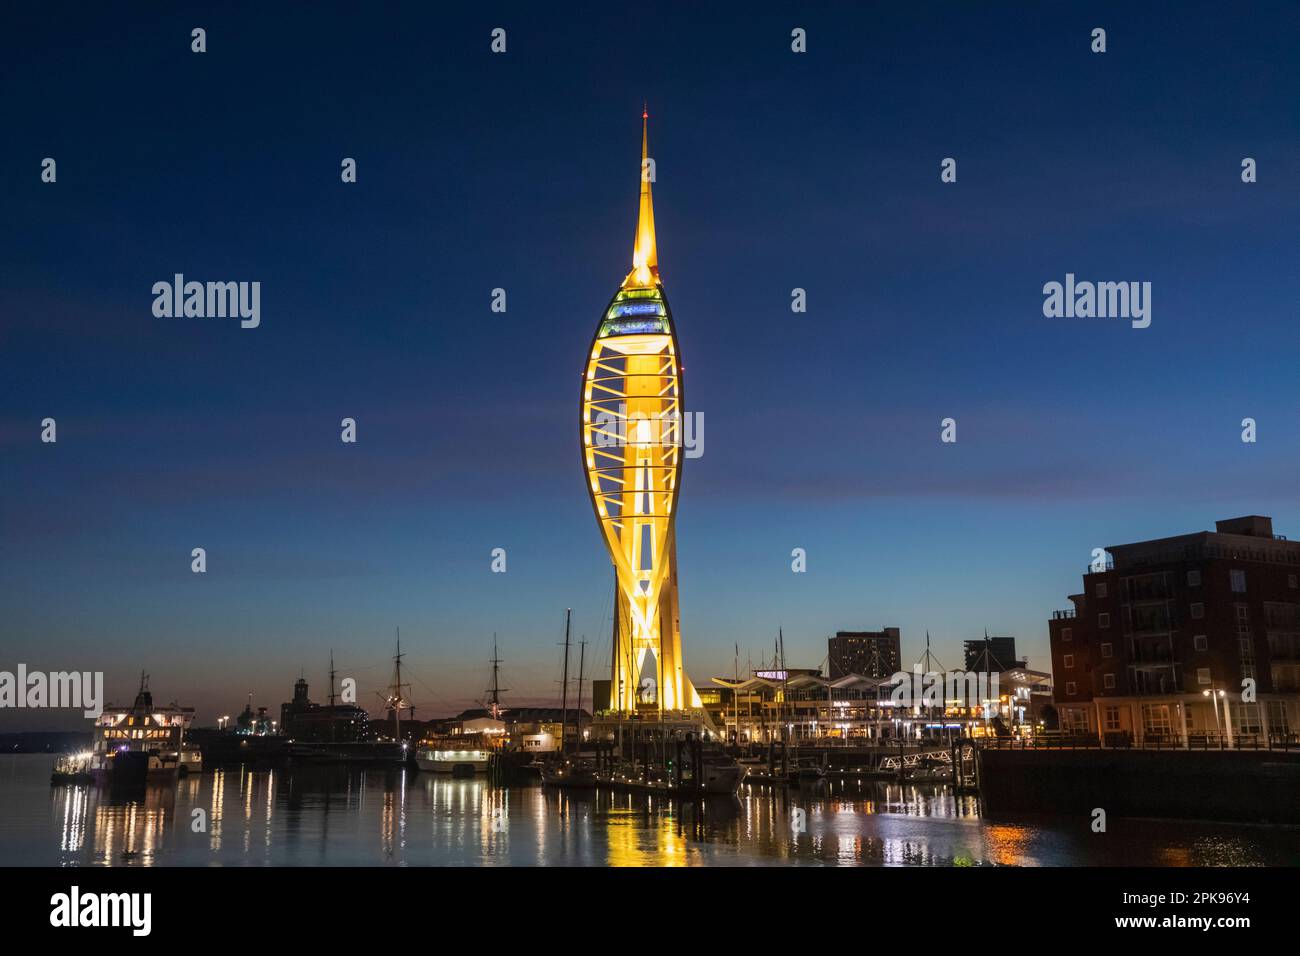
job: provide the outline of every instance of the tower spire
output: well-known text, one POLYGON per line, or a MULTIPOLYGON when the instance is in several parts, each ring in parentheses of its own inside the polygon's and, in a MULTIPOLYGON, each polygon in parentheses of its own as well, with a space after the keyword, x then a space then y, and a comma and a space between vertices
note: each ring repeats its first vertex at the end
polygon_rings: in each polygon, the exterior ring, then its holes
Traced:
POLYGON ((653 288, 658 283, 658 270, 651 183, 653 163, 648 164, 648 107, 643 105, 643 128, 640 175, 641 179, 638 220, 633 252, 633 268, 625 280, 623 287, 653 288))

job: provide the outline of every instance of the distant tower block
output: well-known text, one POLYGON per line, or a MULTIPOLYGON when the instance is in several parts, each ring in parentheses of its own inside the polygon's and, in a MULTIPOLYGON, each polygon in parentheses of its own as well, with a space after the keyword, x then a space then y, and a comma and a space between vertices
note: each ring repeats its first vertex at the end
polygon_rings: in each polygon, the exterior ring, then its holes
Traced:
POLYGON ((643 110, 642 165, 638 221, 631 270, 605 310, 593 338, 582 387, 580 425, 585 472, 596 516, 615 568, 615 617, 610 694, 611 708, 623 714, 639 710, 674 711, 701 709, 700 698, 684 672, 681 645, 674 526, 680 483, 683 396, 679 345, 658 269, 651 187, 647 172, 648 114, 643 110))

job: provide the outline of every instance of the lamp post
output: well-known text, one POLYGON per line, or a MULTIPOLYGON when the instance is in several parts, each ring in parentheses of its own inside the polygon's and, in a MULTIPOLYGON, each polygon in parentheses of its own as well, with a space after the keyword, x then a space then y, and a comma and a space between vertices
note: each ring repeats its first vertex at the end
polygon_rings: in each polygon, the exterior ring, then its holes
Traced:
POLYGON ((1212 700, 1214 711, 1216 727, 1216 734, 1221 734, 1222 732, 1219 719, 1217 701, 1217 696, 1210 690, 1203 691, 1203 696, 1209 697, 1212 700))
POLYGON ((1224 722, 1227 738, 1228 749, 1233 749, 1233 738, 1229 700, 1224 690, 1219 690, 1218 695, 1223 698, 1224 708, 1224 722))

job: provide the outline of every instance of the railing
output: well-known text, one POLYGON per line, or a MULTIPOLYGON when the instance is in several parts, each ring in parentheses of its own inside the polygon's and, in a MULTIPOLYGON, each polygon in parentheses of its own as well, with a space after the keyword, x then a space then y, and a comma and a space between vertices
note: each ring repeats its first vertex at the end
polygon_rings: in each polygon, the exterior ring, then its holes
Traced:
POLYGON ((1072 609, 1067 610, 1053 610, 1052 615, 1053 619, 1057 620, 1068 619, 1072 619, 1076 618, 1076 610, 1072 609))
POLYGON ((980 749, 1011 750, 1101 749, 1101 743, 1095 735, 1038 734, 1032 737, 984 738, 974 738, 975 745, 980 749))
POLYGON ((1180 734, 1146 734, 1134 740, 1127 731, 1105 732, 1105 742, 1092 735, 1041 734, 1030 738, 975 738, 975 745, 982 749, 1006 750, 1113 749, 1130 749, 1163 751, 1178 750, 1206 751, 1215 750, 1276 751, 1300 751, 1300 733, 1233 733, 1230 739, 1226 732, 1194 733, 1188 735, 1186 747, 1180 734))

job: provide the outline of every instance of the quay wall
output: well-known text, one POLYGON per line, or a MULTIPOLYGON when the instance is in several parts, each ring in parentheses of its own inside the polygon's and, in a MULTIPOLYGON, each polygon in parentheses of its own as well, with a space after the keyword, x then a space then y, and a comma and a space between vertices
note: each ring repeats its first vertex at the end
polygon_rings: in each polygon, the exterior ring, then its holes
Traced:
POLYGON ((1300 825, 1300 753, 1270 751, 1006 750, 980 750, 980 793, 986 813, 1041 812, 1090 814, 1094 808, 1104 808, 1108 816, 1174 818, 1300 825))

